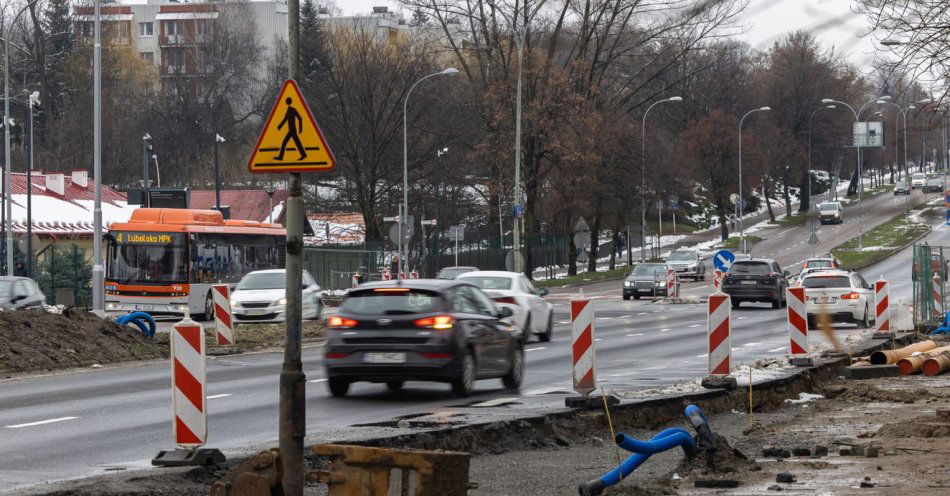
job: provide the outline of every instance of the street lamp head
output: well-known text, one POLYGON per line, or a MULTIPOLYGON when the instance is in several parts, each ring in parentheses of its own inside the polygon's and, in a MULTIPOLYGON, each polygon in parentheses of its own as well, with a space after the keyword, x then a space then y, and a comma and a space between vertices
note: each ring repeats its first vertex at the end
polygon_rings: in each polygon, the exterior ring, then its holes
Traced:
POLYGON ((226 142, 225 138, 217 134, 215 136, 217 142, 222 143, 226 142))
POLYGON ((879 99, 874 102, 879 105, 883 104, 888 103, 888 102, 882 99, 879 99))
POLYGON ((904 41, 896 40, 892 40, 888 39, 890 40, 883 40, 879 43, 884 46, 897 46, 905 44, 905 42, 904 41))
POLYGON ((892 97, 889 95, 885 95, 878 98, 878 102, 883 101, 887 101, 891 100, 892 97))
POLYGON ((680 96, 674 96, 669 98, 666 100, 673 102, 679 102, 683 100, 684 99, 680 96))
POLYGON ((447 76, 453 76, 458 74, 459 73, 458 69, 450 67, 451 68, 447 68, 440 72, 440 75, 447 76))
POLYGON ((906 108, 908 109, 914 109, 918 108, 914 105, 911 105, 906 108))
POLYGON ((834 103, 835 101, 834 99, 826 98, 825 98, 821 100, 821 103, 825 104, 834 103))
POLYGON ((764 106, 757 110, 764 111, 770 111, 771 109, 772 108, 768 106, 764 106))
POLYGON ((838 107, 837 106, 832 104, 828 105, 824 108, 830 109, 834 109, 838 107))
POLYGON ((142 137, 143 141, 150 141, 152 138, 149 133, 147 133, 142 137))

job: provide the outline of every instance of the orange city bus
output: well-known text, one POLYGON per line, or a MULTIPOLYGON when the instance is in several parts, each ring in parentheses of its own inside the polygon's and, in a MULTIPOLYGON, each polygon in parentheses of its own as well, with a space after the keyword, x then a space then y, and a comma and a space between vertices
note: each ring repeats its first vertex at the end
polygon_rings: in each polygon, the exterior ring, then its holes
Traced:
POLYGON ((212 318, 211 284, 236 283, 250 271, 284 268, 286 230, 281 225, 243 220, 224 220, 221 212, 210 210, 139 208, 134 211, 128 222, 112 224, 106 237, 108 243, 106 259, 105 302, 107 312, 144 311, 155 314, 183 315, 186 309, 197 318, 212 318))

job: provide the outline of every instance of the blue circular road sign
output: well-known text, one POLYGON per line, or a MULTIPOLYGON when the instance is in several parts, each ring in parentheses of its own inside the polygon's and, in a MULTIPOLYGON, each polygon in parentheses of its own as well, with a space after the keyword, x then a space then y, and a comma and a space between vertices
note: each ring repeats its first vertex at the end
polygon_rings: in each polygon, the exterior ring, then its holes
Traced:
POLYGON ((714 255, 713 260, 713 265, 718 269, 724 272, 728 271, 731 266, 735 260, 735 255, 731 251, 727 250, 720 250, 714 255))

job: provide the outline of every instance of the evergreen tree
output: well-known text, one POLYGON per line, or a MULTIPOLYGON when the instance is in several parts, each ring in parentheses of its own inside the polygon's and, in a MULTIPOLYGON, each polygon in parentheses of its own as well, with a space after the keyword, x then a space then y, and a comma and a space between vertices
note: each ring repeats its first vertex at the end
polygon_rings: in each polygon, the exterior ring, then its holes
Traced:
POLYGON ((301 6, 300 25, 300 47, 301 61, 300 65, 303 77, 308 78, 320 69, 326 62, 323 44, 324 27, 319 17, 319 7, 315 0, 305 0, 301 6))
POLYGON ((45 21, 45 28, 49 38, 50 56, 55 57, 66 54, 71 51, 74 45, 74 41, 72 33, 72 24, 70 18, 70 4, 69 0, 49 0, 44 13, 45 21))
POLYGON ((42 82, 43 86, 41 99, 45 113, 38 114, 36 124, 38 128, 38 133, 41 140, 45 138, 48 120, 62 108, 62 99, 67 91, 64 73, 66 62, 74 48, 75 42, 70 14, 70 0, 49 0, 43 13, 43 23, 46 35, 45 77, 42 82))
POLYGON ((428 15, 420 8, 416 8, 413 12, 411 20, 409 25, 413 27, 420 27, 426 25, 429 21, 428 15))

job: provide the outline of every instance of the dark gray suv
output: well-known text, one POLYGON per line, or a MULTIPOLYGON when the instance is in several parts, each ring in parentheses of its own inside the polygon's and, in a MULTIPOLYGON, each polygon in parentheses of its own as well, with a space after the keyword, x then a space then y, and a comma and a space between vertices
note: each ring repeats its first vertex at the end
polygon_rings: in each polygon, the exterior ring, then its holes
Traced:
POLYGON ((471 394, 477 379, 501 378, 505 387, 516 390, 520 387, 524 372, 522 333, 506 319, 514 315, 509 307, 499 307, 476 285, 459 280, 419 280, 375 282, 361 285, 348 293, 336 314, 328 319, 324 364, 330 392, 335 396, 345 396, 351 383, 359 381, 385 383, 390 390, 399 390, 406 381, 430 381, 450 383, 454 392, 462 397, 471 394))
POLYGON ((785 292, 789 284, 788 279, 789 271, 783 271, 777 262, 771 259, 753 258, 753 259, 734 262, 724 277, 722 285, 722 291, 731 297, 732 308, 738 308, 742 302, 768 302, 772 304, 772 308, 778 309, 786 305, 785 292))

